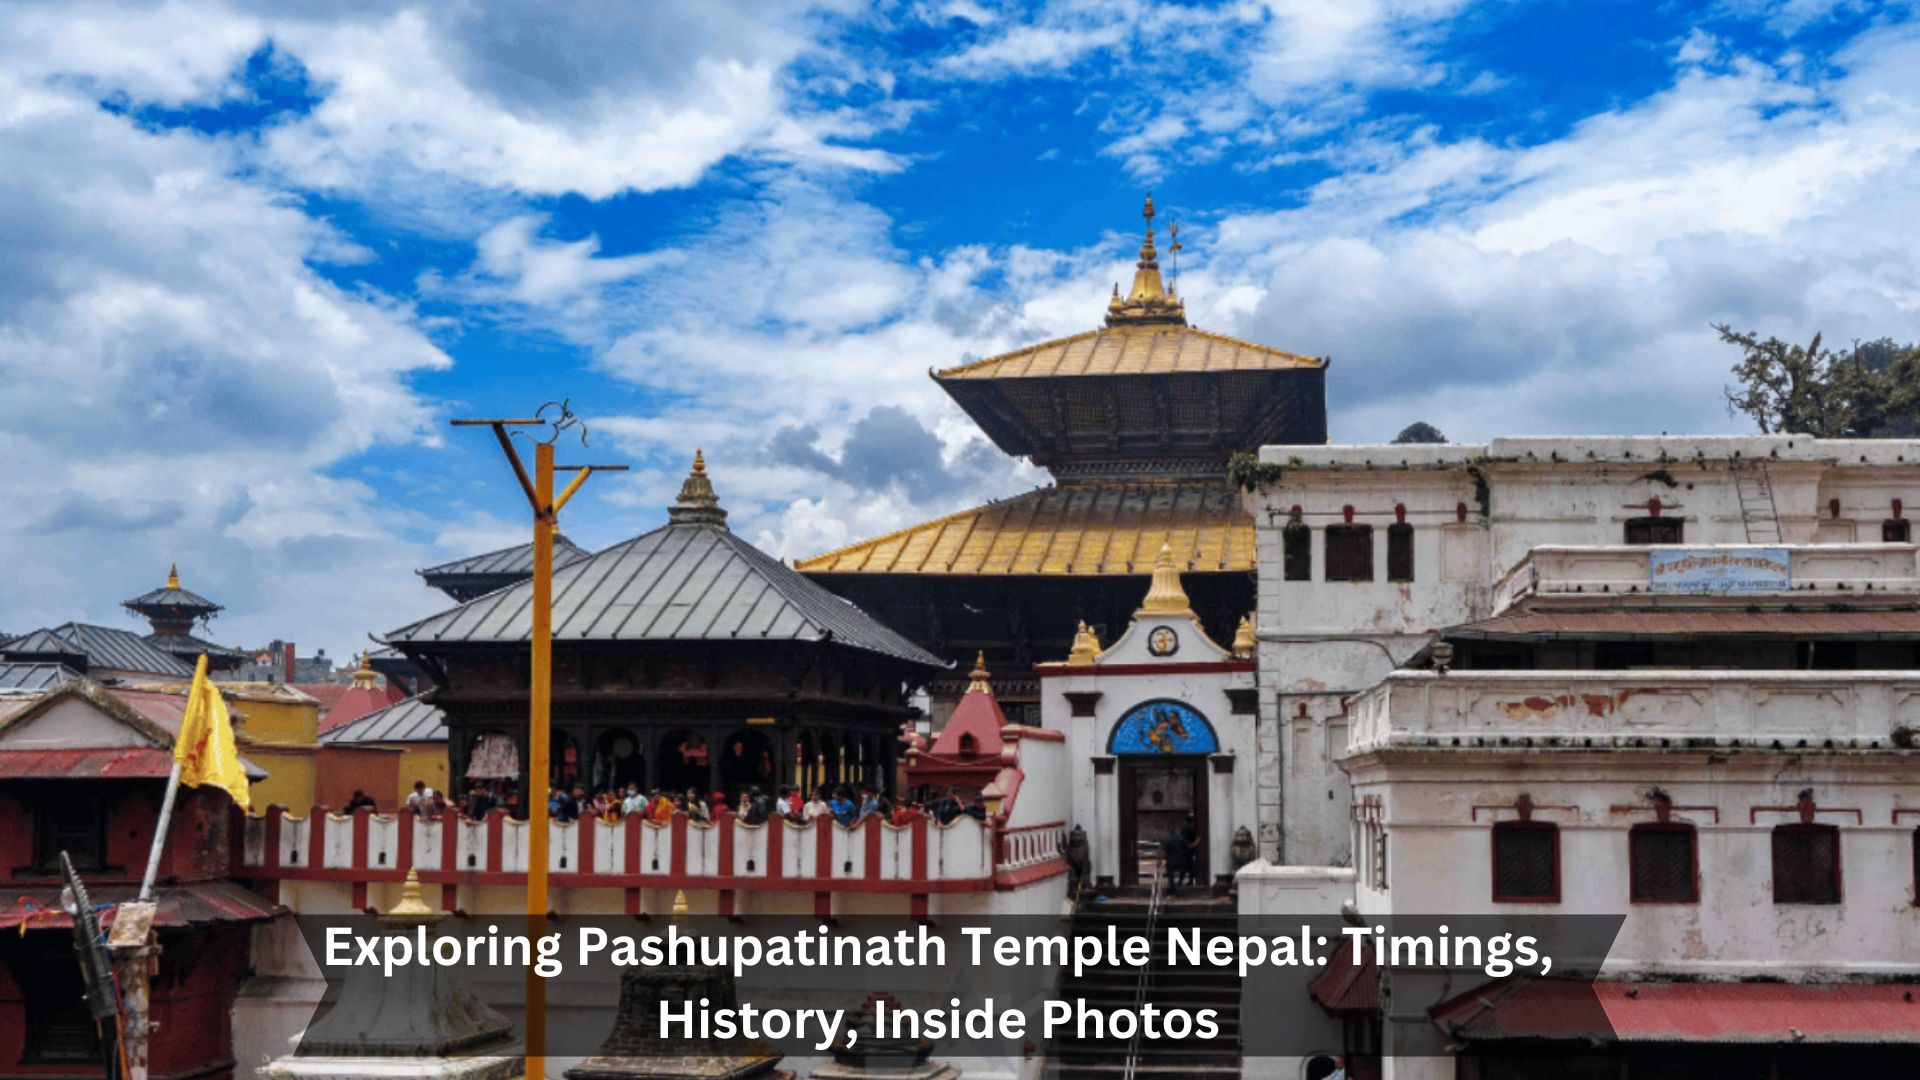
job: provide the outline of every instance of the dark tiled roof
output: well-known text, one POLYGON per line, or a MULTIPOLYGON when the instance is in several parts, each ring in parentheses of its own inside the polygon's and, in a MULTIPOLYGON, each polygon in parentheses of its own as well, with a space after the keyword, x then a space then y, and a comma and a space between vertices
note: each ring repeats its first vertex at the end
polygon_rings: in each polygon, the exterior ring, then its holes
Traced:
POLYGON ((154 634, 146 635, 145 641, 157 648, 181 658, 191 664, 202 652, 212 658, 249 659, 251 655, 244 651, 218 645, 191 635, 181 634, 154 634))
POLYGON ((447 737, 443 710, 415 695, 388 707, 360 717, 321 735, 320 742, 331 745, 377 744, 397 742, 444 742, 447 737))
MULTIPOLYGON (((553 632, 555 641, 719 641, 774 640, 825 641, 931 667, 947 664, 845 601, 732 534, 723 525, 671 524, 587 557, 554 573, 553 632)), ((420 648, 443 644, 518 643, 530 635, 531 582, 523 581, 388 634, 389 642, 420 648)))
POLYGON ((82 656, 89 667, 184 678, 193 676, 193 667, 151 644, 140 635, 130 631, 84 623, 71 622, 56 627, 41 629, 9 642, 0 651, 9 660, 29 660, 43 656, 82 656))
POLYGON ((197 594, 181 588, 164 586, 150 591, 138 597, 123 602, 123 606, 137 611, 143 608, 173 608, 202 611, 210 613, 222 610, 221 606, 197 594))
MULTIPOLYGON (((467 557, 419 570, 420 575, 427 578, 456 576, 531 575, 533 554, 531 542, 525 544, 467 557)), ((589 554, 562 535, 556 535, 554 539, 553 558, 556 569, 576 563, 589 554)))
POLYGON ((22 662, 18 663, 0 663, 0 690, 42 690, 51 688, 79 678, 79 674, 62 664, 49 662, 22 662))

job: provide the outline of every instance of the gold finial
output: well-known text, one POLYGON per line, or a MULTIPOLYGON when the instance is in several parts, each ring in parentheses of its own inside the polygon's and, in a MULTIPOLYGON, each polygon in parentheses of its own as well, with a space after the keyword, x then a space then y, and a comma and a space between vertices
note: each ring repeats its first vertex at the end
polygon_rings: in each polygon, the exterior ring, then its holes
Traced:
POLYGON ((172 564, 170 568, 167 580, 166 587, 170 589, 178 590, 182 588, 177 569, 177 564, 172 564))
POLYGON ((966 692, 969 694, 976 693, 990 694, 992 692, 989 680, 990 674, 986 666, 983 649, 977 653, 974 669, 970 673, 970 681, 966 692))
POLYGON ((1250 616, 1243 616, 1238 625, 1232 645, 1231 652, 1237 657, 1251 656, 1257 647, 1257 643, 1253 621, 1250 616))
POLYGON ((707 524, 725 526, 727 513, 720 505, 711 481, 706 472, 703 450, 697 449, 690 471, 673 506, 669 508, 669 521, 674 524, 707 524))
POLYGON ((1100 643, 1094 631, 1085 621, 1081 619, 1067 661, 1068 665, 1077 666, 1092 665, 1101 653, 1100 643))
POLYGON ((671 918, 677 921, 685 920, 690 914, 690 906, 684 889, 677 889, 674 895, 671 907, 671 918))
POLYGON ((1164 542, 1156 555, 1150 590, 1135 616, 1174 615, 1196 618, 1181 582, 1180 574, 1175 568, 1172 548, 1164 542))
POLYGON ((363 650, 359 661, 359 665, 353 676, 353 686, 357 688, 374 688, 379 674, 370 667, 370 651, 363 650))
POLYGON ((416 869, 410 867, 401 892, 401 898, 386 914, 388 918, 411 920, 437 919, 441 914, 425 902, 421 883, 416 869))
POLYGON ((1149 192, 1142 212, 1147 225, 1136 265, 1136 272, 1132 287, 1125 297, 1110 301, 1107 326, 1150 324, 1185 325, 1183 303, 1164 287, 1157 259, 1152 222, 1156 212, 1149 192))

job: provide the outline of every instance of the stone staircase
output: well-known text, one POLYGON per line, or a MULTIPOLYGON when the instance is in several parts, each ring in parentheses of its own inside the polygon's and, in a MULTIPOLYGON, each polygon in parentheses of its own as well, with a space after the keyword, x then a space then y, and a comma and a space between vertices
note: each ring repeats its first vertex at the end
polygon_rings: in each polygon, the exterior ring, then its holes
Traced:
MULTIPOLYGON (((1150 1001, 1162 1009, 1215 1009, 1221 1032, 1219 1039, 1140 1040, 1133 1076, 1139 1080, 1235 1078, 1241 1077, 1240 980, 1232 969, 1167 965, 1164 931, 1174 927, 1199 929, 1205 938, 1234 935, 1238 926, 1235 901, 1197 894, 1181 898, 1163 898, 1152 953, 1150 1001)), ((1072 1030, 1050 1044, 1043 1076, 1057 1080, 1121 1080, 1127 1076, 1132 1041, 1113 1037, 1080 1039, 1072 1030)), ((1124 936, 1146 933, 1151 900, 1146 889, 1105 889, 1105 903, 1095 896, 1083 902, 1072 920, 1074 935, 1104 935, 1112 925, 1124 936)), ((1143 973, 1138 969, 1103 968, 1064 977, 1058 996, 1063 1000, 1084 999, 1090 1007, 1110 1011, 1133 1009, 1143 973)))

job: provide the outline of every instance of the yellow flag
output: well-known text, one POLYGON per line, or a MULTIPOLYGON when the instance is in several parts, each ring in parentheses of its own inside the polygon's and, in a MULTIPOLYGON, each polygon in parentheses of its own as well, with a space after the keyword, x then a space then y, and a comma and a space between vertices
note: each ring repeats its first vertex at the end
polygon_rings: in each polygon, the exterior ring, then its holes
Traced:
POLYGON ((249 781, 240 762, 230 717, 221 694, 207 675, 207 657, 203 654, 199 659, 174 750, 174 759, 180 766, 180 783, 194 788, 206 783, 225 789, 242 810, 250 810, 249 781))

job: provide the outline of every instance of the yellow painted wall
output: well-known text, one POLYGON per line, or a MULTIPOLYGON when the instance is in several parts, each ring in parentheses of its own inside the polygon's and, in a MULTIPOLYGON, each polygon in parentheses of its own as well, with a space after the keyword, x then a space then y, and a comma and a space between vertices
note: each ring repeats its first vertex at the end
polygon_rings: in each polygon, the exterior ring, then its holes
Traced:
POLYGON ((306 813, 316 802, 316 762, 319 701, 283 685, 260 683, 229 684, 220 687, 230 710, 236 717, 236 733, 242 755, 268 772, 269 777, 252 785, 252 800, 256 809, 275 804, 285 805, 297 813, 306 813))
POLYGON ((446 743, 387 743, 403 751, 399 765, 398 790, 399 805, 404 805, 406 796, 411 794, 414 781, 421 780, 436 791, 447 795, 450 803, 454 797, 448 787, 449 764, 446 743))
POLYGON ((316 776, 314 750, 299 748, 274 748, 268 744, 242 745, 240 749, 245 758, 268 772, 269 778, 252 783, 250 792, 254 813, 264 812, 265 807, 276 804, 283 805, 298 813, 305 814, 315 803, 316 776))

